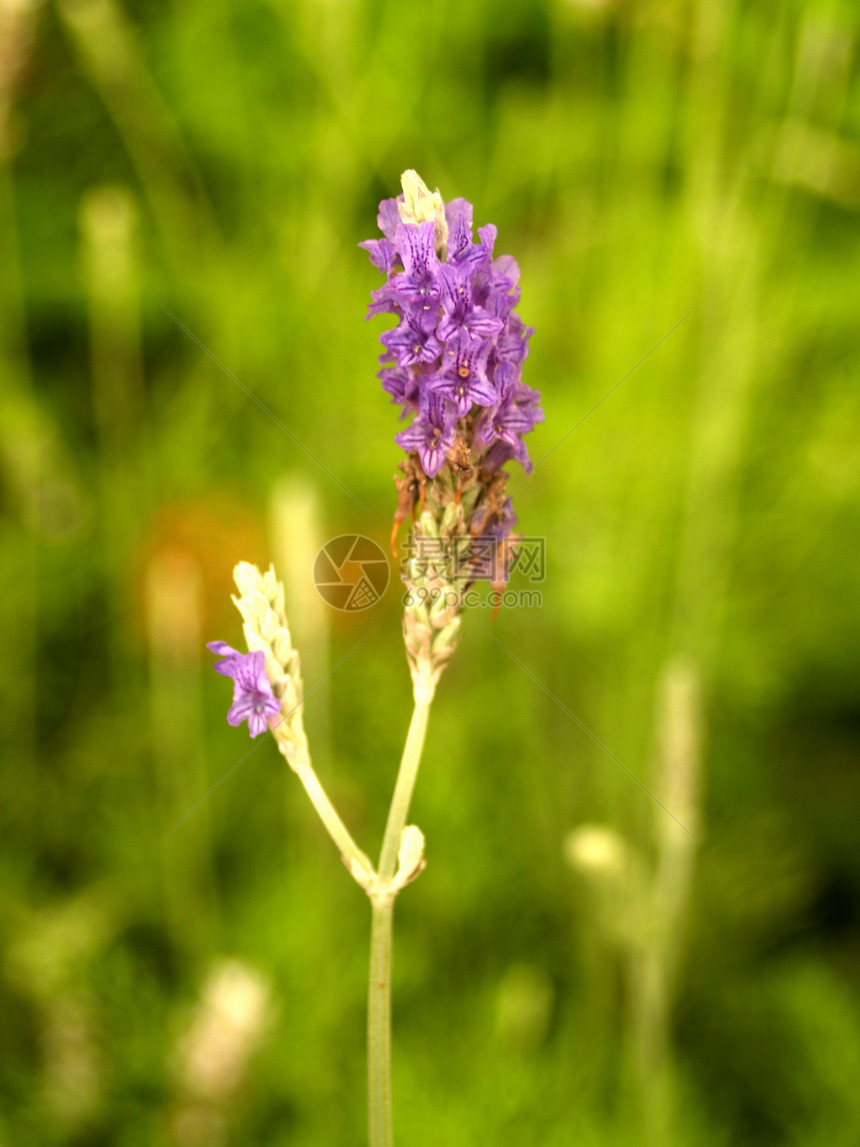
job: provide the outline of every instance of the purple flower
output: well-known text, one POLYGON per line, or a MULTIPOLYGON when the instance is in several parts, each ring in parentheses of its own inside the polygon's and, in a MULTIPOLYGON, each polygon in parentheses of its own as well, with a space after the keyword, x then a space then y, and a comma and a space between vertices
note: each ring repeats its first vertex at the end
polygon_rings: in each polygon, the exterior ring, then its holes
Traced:
POLYGON ((490 444, 490 448, 484 456, 483 467, 489 472, 496 470, 512 458, 517 460, 527 472, 533 468, 523 438, 539 422, 543 420, 543 414, 537 403, 539 396, 538 392, 529 390, 529 395, 524 402, 515 402, 514 397, 519 388, 511 388, 495 408, 491 408, 481 417, 475 430, 475 443, 481 449, 490 444))
POLYGON ((478 233, 482 255, 482 261, 489 263, 492 259, 495 240, 497 236, 497 227, 493 224, 487 224, 477 229, 478 233))
POLYGON ((434 246, 435 225, 432 221, 415 224, 399 224, 395 234, 396 246, 402 257, 404 271, 391 279, 390 284, 393 291, 407 303, 428 307, 438 299, 440 288, 438 282, 439 263, 434 246))
POLYGON ((447 453, 453 443, 455 434, 455 420, 451 418, 447 410, 448 404, 443 397, 429 393, 422 401, 420 414, 408 428, 395 436, 395 442, 409 452, 417 452, 423 469, 428 478, 434 478, 446 460, 447 453))
POLYGON ((405 417, 407 413, 417 411, 419 402, 419 381, 412 368, 387 367, 378 373, 378 377, 382 380, 383 389, 392 396, 392 402, 402 404, 404 408, 401 417, 405 417))
MULTIPOLYGON (((532 331, 515 312, 520 298, 520 268, 512 256, 493 254, 498 230, 490 223, 473 231, 473 206, 462 197, 445 203, 438 191, 431 191, 413 170, 402 175, 404 194, 381 202, 377 221, 384 238, 361 243, 386 282, 372 293, 368 315, 392 313, 397 324, 380 336, 385 352, 380 357, 382 386, 411 422, 394 436, 408 456, 399 462, 392 547, 400 525, 412 517, 416 536, 490 540, 500 562, 491 583, 497 589, 506 585, 514 552, 516 515, 505 491, 509 476, 505 468, 512 459, 532 470, 524 438, 543 418, 539 394, 521 380, 532 331)), ((403 577, 411 585, 409 568, 404 568, 403 577)))
POLYGON ((504 328, 504 321, 488 312, 482 307, 474 305, 473 299, 471 270, 468 264, 455 265, 443 264, 439 270, 443 316, 436 330, 437 339, 448 344, 463 330, 475 338, 490 339, 504 328))
POLYGON ((444 204, 437 191, 431 193, 413 171, 404 175, 404 195, 381 202, 377 219, 384 238, 363 242, 374 266, 386 276, 385 284, 373 292, 368 315, 394 313, 398 324, 380 335, 385 351, 380 357, 382 384, 404 415, 418 413, 411 425, 396 435, 395 441, 416 458, 409 464, 432 480, 446 464, 452 444, 458 444, 450 460, 459 498, 460 484, 474 468, 488 472, 514 457, 528 467, 528 455, 522 438, 542 417, 537 395, 520 380, 531 331, 514 312, 519 300, 519 268, 512 256, 494 256, 497 228, 489 223, 473 233, 473 206, 462 197, 444 204))
POLYGON ((521 328, 520 319, 510 314, 519 301, 520 293, 518 286, 519 268, 515 260, 509 256, 502 256, 492 261, 491 265, 476 275, 473 284, 474 300, 491 314, 503 320, 508 320, 510 315, 521 328))
POLYGON ((442 369, 427 380, 427 387, 431 392, 443 395, 455 403, 458 417, 466 416, 474 403, 486 407, 492 406, 497 400, 496 390, 486 375, 486 365, 489 349, 489 344, 482 345, 471 339, 466 331, 461 331, 455 343, 447 348, 444 354, 442 369))
POLYGON ((394 242, 396 230, 401 221, 399 204, 403 196, 384 200, 380 203, 377 221, 380 230, 388 240, 394 242))
POLYGON ((388 275, 399 266, 400 258, 394 243, 384 238, 379 240, 369 240, 360 242, 359 246, 368 251, 372 263, 377 270, 384 274, 388 275))
POLYGON ((445 211, 449 231, 448 240, 448 258, 450 263, 457 264, 467 263, 473 266, 484 258, 482 247, 473 243, 472 229, 473 209, 472 205, 462 197, 448 202, 445 211))
POLYGON ((383 333, 380 340, 386 348, 388 354, 381 357, 380 361, 384 363, 389 357, 393 357, 399 367, 405 367, 420 362, 434 362, 443 349, 432 332, 424 329, 410 316, 406 316, 397 328, 383 333))
POLYGON ((527 408, 532 420, 532 426, 544 421, 544 414, 540 402, 540 392, 519 381, 514 388, 513 396, 521 408, 527 408))
POLYGON ((271 686, 265 672, 265 656, 262 650, 241 654, 222 641, 207 643, 207 648, 223 659, 214 663, 215 671, 234 680, 233 702, 227 716, 228 723, 235 727, 247 718, 250 736, 254 738, 267 729, 267 717, 277 715, 281 709, 280 702, 274 697, 271 686))
POLYGON ((514 395, 519 383, 518 369, 513 363, 502 361, 495 361, 493 372, 493 378, 498 400, 501 404, 514 395))
POLYGON ((519 439, 534 428, 535 421, 533 412, 529 408, 518 405, 512 401, 508 401, 500 406, 491 418, 492 425, 496 436, 506 442, 514 449, 520 444, 519 439))
POLYGON ((381 287, 371 291, 371 300, 366 317, 367 320, 378 314, 391 313, 400 313, 401 309, 391 287, 389 281, 381 287))
POLYGON ((528 340, 533 332, 533 328, 526 328, 517 315, 511 315, 506 324, 505 329, 496 342, 496 354, 500 360, 513 362, 521 366, 528 353, 528 340))

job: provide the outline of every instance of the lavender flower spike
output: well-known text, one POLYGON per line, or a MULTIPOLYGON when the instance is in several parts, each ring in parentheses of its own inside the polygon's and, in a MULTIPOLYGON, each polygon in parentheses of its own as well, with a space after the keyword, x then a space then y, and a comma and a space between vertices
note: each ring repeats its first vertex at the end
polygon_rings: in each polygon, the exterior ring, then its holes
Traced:
POLYGON ((293 648, 285 612, 283 586, 276 577, 272 567, 262 575, 255 565, 242 562, 235 567, 233 577, 240 593, 232 599, 243 618, 245 640, 251 654, 262 656, 267 678, 280 708, 281 718, 273 728, 278 747, 293 768, 298 771, 310 760, 301 712, 302 684, 298 652, 293 648))
POLYGON ((423 663, 435 680, 456 642, 463 595, 470 585, 470 568, 479 569, 478 553, 489 541, 498 548, 500 575, 493 588, 503 588, 516 540, 510 531, 516 518, 504 491, 508 475, 501 467, 511 460, 532 468, 524 438, 543 418, 538 395, 520 377, 532 332, 513 311, 519 300, 519 268, 511 256, 493 256, 496 228, 490 224, 478 228, 477 242, 472 230, 473 208, 464 198, 445 203, 437 190, 432 192, 413 170, 402 176, 403 195, 380 203, 378 222, 385 238, 363 242, 375 267, 387 277, 384 285, 373 292, 369 315, 394 314, 398 324, 381 334, 382 385, 413 421, 394 437, 407 455, 401 463, 393 538, 400 524, 411 518, 416 546, 426 537, 441 559, 427 575, 425 565, 406 562, 401 573, 407 585, 405 626, 407 653, 415 680, 423 663), (434 610, 427 602, 450 603, 434 610))
POLYGON ((211 642, 206 647, 223 658, 214 665, 215 671, 234 680, 233 703, 227 715, 228 723, 236 727, 247 718, 251 738, 255 737, 267 729, 267 717, 272 717, 280 713, 281 705, 274 695, 265 671, 265 655, 260 651, 242 654, 222 642, 211 642))

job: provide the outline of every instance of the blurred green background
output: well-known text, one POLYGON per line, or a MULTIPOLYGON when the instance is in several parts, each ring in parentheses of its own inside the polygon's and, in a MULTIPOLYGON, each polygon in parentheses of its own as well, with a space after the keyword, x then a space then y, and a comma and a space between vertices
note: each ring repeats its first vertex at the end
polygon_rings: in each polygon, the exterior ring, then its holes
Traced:
POLYGON ((0 510, 3 637, 0 924, 0 1145, 338 1145, 365 1142, 364 1021, 369 911, 276 749, 225 725, 230 686, 211 672, 205 640, 242 641, 229 595, 235 562, 278 563, 310 689, 306 719, 317 768, 362 846, 376 853, 411 704, 395 583, 375 608, 352 616, 323 607, 310 584, 314 552, 329 537, 357 531, 386 544, 394 503, 396 413, 374 377, 381 321, 363 322, 368 293, 380 280, 356 243, 375 234, 376 207, 411 166, 446 197, 467 196, 522 267, 522 318, 537 329, 524 378, 542 390, 546 419, 529 444, 542 463, 514 495, 522 532, 548 539, 541 607, 473 612, 438 694, 412 816, 428 836, 428 871, 399 898, 395 940, 394 1116, 400 1144, 793 1144, 855 1147, 860 1140, 858 505, 858 241, 860 237, 860 9, 845 0, 560 0, 416 4, 355 0, 192 0, 172 5, 93 0, 0 0, 0 510))

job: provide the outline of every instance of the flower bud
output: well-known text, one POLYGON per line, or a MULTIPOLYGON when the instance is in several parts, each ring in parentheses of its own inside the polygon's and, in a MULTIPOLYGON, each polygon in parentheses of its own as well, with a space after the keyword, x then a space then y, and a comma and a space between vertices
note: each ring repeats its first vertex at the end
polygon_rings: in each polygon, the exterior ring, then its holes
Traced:
POLYGON ((405 223, 419 223, 432 221, 434 225, 434 241, 437 252, 444 257, 446 253, 448 233, 444 202, 438 190, 431 192, 417 173, 411 169, 404 172, 400 178, 403 189, 403 201, 398 201, 398 207, 401 220, 405 223))

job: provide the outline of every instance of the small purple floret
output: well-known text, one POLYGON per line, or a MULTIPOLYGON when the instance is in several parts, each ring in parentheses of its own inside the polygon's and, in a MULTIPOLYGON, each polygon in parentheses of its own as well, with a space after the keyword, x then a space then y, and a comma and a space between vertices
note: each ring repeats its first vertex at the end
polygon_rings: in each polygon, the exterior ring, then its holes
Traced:
POLYGON ((443 264, 439 269, 443 314, 437 328, 437 337, 446 344, 454 340, 461 331, 467 332, 469 336, 484 343, 489 349, 493 336, 499 334, 504 326, 503 320, 491 314, 482 307, 475 305, 473 300, 472 277, 468 264, 457 265, 443 264))
POLYGON ((439 472, 454 441, 456 415, 452 416, 450 404, 441 396, 427 392, 421 400, 419 417, 405 430, 395 435, 395 442, 409 452, 417 452, 423 469, 428 478, 433 478, 439 472))
POLYGON ((281 707, 280 702, 274 697, 271 685, 265 672, 265 656, 262 650, 241 654, 222 641, 207 643, 207 648, 222 659, 214 663, 214 669, 222 675, 233 679, 234 685, 233 702, 227 716, 228 723, 237 727, 244 719, 248 721, 250 735, 253 739, 268 728, 267 718, 279 714, 281 707))
POLYGON ((456 405, 457 416, 462 417, 468 414, 474 404, 486 407, 492 406, 497 400, 496 389, 485 373, 489 350, 488 344, 471 339, 467 331, 461 331, 456 339, 446 347, 441 369, 427 380, 427 388, 434 393, 442 394, 456 405))

